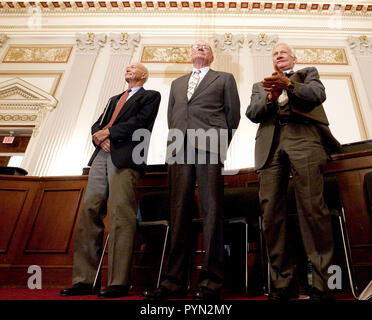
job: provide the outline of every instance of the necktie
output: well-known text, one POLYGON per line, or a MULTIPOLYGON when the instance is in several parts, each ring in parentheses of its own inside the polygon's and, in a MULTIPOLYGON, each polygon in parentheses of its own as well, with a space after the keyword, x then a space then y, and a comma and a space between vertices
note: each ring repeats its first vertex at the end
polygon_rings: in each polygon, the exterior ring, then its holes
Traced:
POLYGON ((191 98, 198 84, 200 77, 200 70, 195 70, 197 71, 194 71, 190 78, 188 86, 187 95, 188 101, 191 98))
POLYGON ((109 122, 104 128, 104 129, 109 128, 111 127, 117 116, 121 110, 125 103, 128 97, 131 90, 132 89, 128 89, 128 90, 124 92, 124 93, 119 100, 117 104, 109 122))

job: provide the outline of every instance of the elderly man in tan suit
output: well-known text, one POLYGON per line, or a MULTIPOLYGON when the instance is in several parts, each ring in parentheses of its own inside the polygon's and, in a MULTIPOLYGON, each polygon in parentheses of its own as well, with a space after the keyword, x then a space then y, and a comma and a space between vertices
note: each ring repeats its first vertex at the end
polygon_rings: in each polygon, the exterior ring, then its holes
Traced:
POLYGON ((340 145, 330 132, 326 115, 322 105, 326 98, 325 89, 319 78, 316 68, 311 67, 292 72, 297 59, 291 49, 283 42, 274 47, 272 56, 275 72, 261 82, 254 84, 251 99, 246 114, 251 121, 260 124, 256 135, 255 158, 255 167, 259 174, 260 188, 260 202, 263 213, 263 229, 266 240, 271 270, 271 279, 274 287, 269 296, 269 300, 288 300, 290 296, 289 286, 294 274, 295 266, 287 251, 286 214, 286 198, 289 176, 293 176, 300 227, 305 250, 313 266, 313 286, 310 298, 317 300, 331 299, 332 295, 327 286, 328 271, 333 255, 333 239, 330 215, 323 198, 323 172, 329 153, 340 151, 340 145))
POLYGON ((231 140, 233 129, 237 129, 240 119, 240 103, 236 83, 233 74, 211 70, 210 65, 213 60, 213 53, 209 44, 199 40, 192 48, 191 58, 193 62, 193 71, 173 81, 171 87, 168 108, 168 124, 171 136, 174 131, 183 132, 181 156, 177 158, 177 162, 169 165, 169 178, 171 221, 171 238, 170 253, 166 275, 159 288, 153 291, 149 290, 144 291, 143 295, 144 299, 157 300, 186 296, 187 276, 192 214, 192 205, 194 201, 195 183, 197 179, 203 223, 204 248, 205 252, 202 269, 199 278, 199 288, 193 298, 197 300, 219 300, 224 274, 223 211, 224 180, 221 173, 222 165, 222 160, 225 156, 226 150, 220 151, 220 144, 231 140), (187 134, 196 132, 203 133, 208 132, 219 138, 207 140, 203 145, 197 133, 195 141, 187 134), (189 162, 191 158, 196 160, 194 164, 189 162), (221 141, 220 137, 226 137, 225 141, 221 141), (200 157, 206 161, 200 161, 200 157))

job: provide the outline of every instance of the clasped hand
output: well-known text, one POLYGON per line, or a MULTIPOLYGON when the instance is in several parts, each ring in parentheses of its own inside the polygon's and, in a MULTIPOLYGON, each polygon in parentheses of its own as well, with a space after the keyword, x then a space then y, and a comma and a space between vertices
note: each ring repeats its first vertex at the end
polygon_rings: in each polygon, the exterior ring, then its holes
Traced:
POLYGON ((98 131, 93 134, 93 139, 96 145, 100 146, 104 151, 109 152, 110 150, 110 139, 108 139, 110 133, 108 129, 104 129, 98 131))
POLYGON ((274 67, 276 71, 269 77, 264 78, 264 79, 261 83, 265 91, 269 92, 268 99, 271 100, 277 100, 278 98, 281 94, 283 89, 287 89, 290 84, 290 81, 285 74, 281 71, 277 65, 275 63, 274 67))

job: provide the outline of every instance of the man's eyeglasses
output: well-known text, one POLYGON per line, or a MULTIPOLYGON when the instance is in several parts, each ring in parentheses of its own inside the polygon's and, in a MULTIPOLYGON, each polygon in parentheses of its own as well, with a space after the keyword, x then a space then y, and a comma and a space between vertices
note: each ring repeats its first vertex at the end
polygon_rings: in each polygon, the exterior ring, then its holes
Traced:
POLYGON ((210 50, 210 47, 207 45, 192 45, 191 49, 192 48, 194 50, 200 50, 198 49, 206 50, 210 50))

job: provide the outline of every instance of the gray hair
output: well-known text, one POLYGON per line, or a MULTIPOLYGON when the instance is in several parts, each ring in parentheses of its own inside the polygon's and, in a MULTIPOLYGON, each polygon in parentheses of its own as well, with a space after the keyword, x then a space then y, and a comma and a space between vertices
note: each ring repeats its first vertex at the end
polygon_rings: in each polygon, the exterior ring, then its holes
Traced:
POLYGON ((284 45, 289 49, 290 53, 290 55, 294 58, 296 58, 296 56, 295 52, 288 44, 283 42, 284 43, 279 43, 275 44, 274 48, 273 46, 273 51, 274 51, 276 47, 280 45, 284 45))

